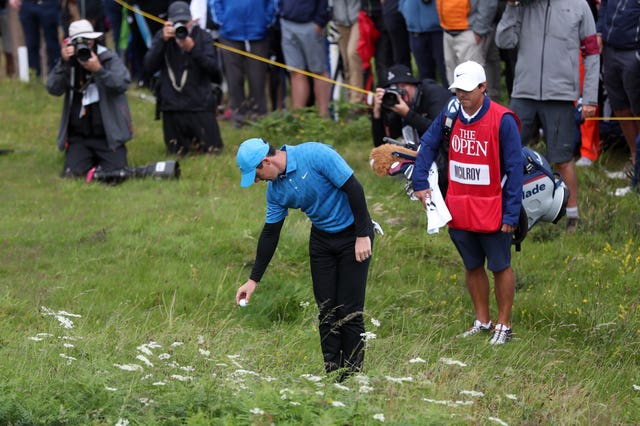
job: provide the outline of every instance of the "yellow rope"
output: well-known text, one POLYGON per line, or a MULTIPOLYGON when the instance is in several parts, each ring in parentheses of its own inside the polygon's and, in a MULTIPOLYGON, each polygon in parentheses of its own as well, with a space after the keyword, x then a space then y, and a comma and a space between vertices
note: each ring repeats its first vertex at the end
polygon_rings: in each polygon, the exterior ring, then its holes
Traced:
MULTIPOLYGON (((370 94, 371 92, 361 88, 333 80, 327 77, 313 73, 271 60, 257 55, 215 42, 214 43, 215 46, 268 64, 273 65, 317 79, 355 91, 366 94, 370 94)), ((130 5, 122 0, 113 0, 117 3, 121 5, 125 8, 159 23, 164 24, 166 21, 160 18, 147 13, 136 7, 130 5)))
MULTIPOLYGON (((284 64, 241 50, 215 42, 213 44, 217 47, 223 49, 272 65, 305 75, 314 78, 358 92, 366 94, 373 94, 373 92, 354 86, 328 78, 324 76, 313 73, 284 64)), ((160 18, 145 12, 136 7, 130 5, 122 0, 113 0, 117 3, 121 5, 125 8, 164 25, 166 21, 160 18)), ((584 120, 594 120, 613 121, 640 120, 640 117, 589 117, 584 120)))

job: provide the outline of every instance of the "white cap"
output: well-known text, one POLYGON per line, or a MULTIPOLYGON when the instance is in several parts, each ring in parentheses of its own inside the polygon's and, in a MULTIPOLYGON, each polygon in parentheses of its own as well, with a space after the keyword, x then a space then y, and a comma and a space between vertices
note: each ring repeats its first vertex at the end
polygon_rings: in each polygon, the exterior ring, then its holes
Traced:
POLYGON ((102 36, 104 34, 101 32, 95 32, 93 27, 91 23, 85 19, 81 19, 83 20, 78 20, 71 23, 69 29, 69 35, 72 41, 81 37, 87 39, 96 39, 102 36))
POLYGON ((467 61, 455 67, 454 74, 454 82, 449 87, 450 90, 456 89, 460 89, 464 91, 472 91, 480 84, 486 82, 486 75, 483 67, 475 61, 467 61))

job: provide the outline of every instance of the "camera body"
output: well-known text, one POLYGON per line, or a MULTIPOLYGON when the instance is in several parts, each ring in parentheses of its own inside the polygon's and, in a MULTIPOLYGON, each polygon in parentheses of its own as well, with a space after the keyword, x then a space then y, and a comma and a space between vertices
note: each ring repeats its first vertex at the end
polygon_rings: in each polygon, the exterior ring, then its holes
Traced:
POLYGON ((408 92, 404 89, 398 88, 395 84, 385 89, 382 99, 382 106, 386 108, 390 109, 394 106, 399 103, 397 98, 403 96, 408 92))
POLYGON ((81 37, 78 37, 71 42, 75 49, 75 55, 78 60, 82 62, 88 61, 91 57, 91 49, 88 44, 88 40, 81 37))
POLYGON ((185 23, 178 22, 173 25, 175 32, 175 37, 180 40, 184 40, 189 34, 189 30, 185 23))

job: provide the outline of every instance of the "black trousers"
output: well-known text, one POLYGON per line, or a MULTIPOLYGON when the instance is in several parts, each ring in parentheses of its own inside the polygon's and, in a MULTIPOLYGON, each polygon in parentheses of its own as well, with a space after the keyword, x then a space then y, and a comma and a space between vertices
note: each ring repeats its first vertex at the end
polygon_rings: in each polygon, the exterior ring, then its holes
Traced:
POLYGON ((163 111, 163 130, 166 148, 168 154, 172 154, 185 155, 190 152, 199 153, 213 153, 223 148, 223 144, 215 113, 214 111, 163 111))
POLYGON ((360 370, 364 359, 364 342, 361 334, 365 332, 363 316, 366 284, 370 259, 358 263, 355 258, 355 243, 356 237, 354 227, 352 226, 338 233, 326 233, 312 226, 309 245, 310 263, 314 294, 319 311, 319 330, 325 368, 327 372, 343 369, 348 373, 360 370))

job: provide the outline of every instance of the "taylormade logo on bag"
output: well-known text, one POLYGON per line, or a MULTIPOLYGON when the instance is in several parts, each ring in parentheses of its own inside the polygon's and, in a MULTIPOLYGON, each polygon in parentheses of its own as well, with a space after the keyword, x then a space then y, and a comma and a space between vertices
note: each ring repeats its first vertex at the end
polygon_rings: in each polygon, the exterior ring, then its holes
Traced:
POLYGON ((524 200, 545 190, 547 186, 543 183, 540 184, 535 184, 535 186, 531 189, 525 189, 526 185, 523 188, 523 200, 524 200))

